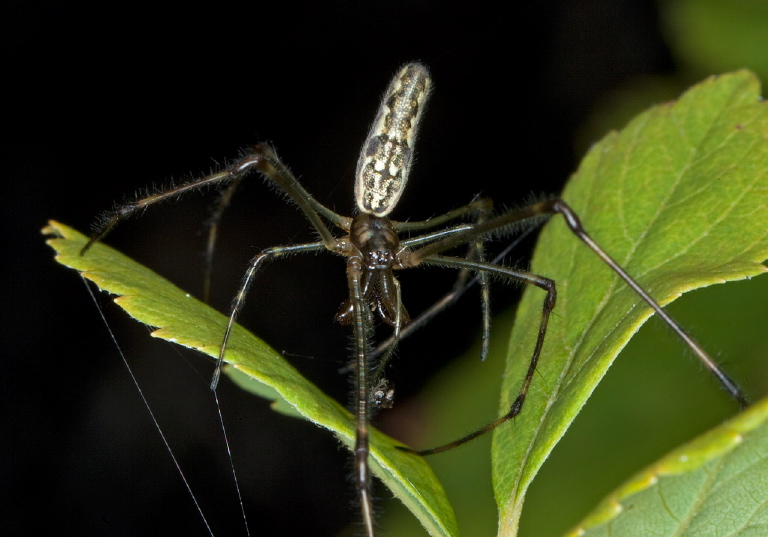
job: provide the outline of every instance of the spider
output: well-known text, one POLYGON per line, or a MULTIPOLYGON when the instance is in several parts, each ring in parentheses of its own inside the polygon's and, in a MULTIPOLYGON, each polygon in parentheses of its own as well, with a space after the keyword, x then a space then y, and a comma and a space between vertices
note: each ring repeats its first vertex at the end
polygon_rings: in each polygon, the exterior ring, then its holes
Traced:
POLYGON ((419 325, 448 303, 446 299, 411 322, 395 272, 423 265, 440 266, 460 270, 456 289, 466 284, 467 273, 477 273, 481 287, 483 326, 483 356, 487 353, 490 321, 489 298, 489 276, 537 286, 545 292, 537 338, 525 377, 508 412, 484 427, 450 444, 422 451, 400 448, 418 455, 436 454, 464 443, 516 417, 522 411, 545 340, 549 318, 558 300, 555 280, 485 260, 483 241, 491 235, 505 235, 559 213, 570 230, 623 280, 680 337, 743 407, 747 401, 741 390, 635 280, 600 247, 585 230, 577 214, 561 198, 552 198, 494 215, 489 200, 479 199, 436 218, 415 222, 392 221, 388 216, 396 206, 406 185, 413 158, 417 132, 431 88, 430 72, 423 64, 414 62, 402 67, 388 86, 357 163, 355 186, 356 211, 353 217, 342 216, 322 205, 305 190, 268 144, 259 143, 221 171, 119 206, 105 215, 81 254, 103 238, 122 220, 156 203, 209 185, 226 186, 211 221, 207 253, 210 266, 220 219, 241 179, 256 170, 280 189, 299 207, 321 239, 315 242, 266 248, 252 259, 233 303, 210 388, 216 390, 230 335, 257 273, 267 262, 292 254, 327 250, 345 259, 348 295, 335 316, 338 322, 352 327, 354 350, 352 364, 355 392, 356 435, 353 450, 355 484, 366 536, 374 537, 374 516, 370 491, 369 446, 369 424, 373 406, 388 406, 392 394, 384 377, 385 365, 406 328, 419 325), (383 352, 372 349, 368 336, 375 315, 392 327, 393 335, 383 352), (464 255, 445 255, 462 247, 468 248, 464 255), (332 232, 332 227, 338 228, 342 234, 332 232))

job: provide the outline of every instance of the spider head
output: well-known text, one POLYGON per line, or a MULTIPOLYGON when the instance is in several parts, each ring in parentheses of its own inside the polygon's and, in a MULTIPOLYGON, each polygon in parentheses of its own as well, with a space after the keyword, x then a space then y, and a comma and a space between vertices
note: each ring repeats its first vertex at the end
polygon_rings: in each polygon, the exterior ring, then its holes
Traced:
POLYGON ((395 262, 396 253, 399 249, 399 242, 397 234, 388 218, 376 216, 368 213, 358 213, 353 220, 350 231, 350 241, 359 252, 368 270, 390 270, 395 262))

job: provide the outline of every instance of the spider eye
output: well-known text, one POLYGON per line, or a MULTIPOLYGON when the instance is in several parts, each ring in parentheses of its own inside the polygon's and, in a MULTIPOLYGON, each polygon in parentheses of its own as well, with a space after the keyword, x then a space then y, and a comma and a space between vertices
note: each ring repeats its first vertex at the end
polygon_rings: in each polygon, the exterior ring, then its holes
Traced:
POLYGON ((370 269, 383 269, 390 268, 394 261, 393 251, 389 250, 375 250, 367 253, 367 264, 370 269))

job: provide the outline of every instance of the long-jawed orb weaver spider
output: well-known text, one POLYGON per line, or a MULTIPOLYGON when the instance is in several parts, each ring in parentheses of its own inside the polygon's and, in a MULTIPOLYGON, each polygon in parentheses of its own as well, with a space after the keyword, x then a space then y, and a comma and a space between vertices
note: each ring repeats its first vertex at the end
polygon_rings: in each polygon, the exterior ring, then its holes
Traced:
POLYGON ((335 317, 342 324, 352 326, 354 346, 353 373, 355 382, 354 411, 357 419, 354 447, 354 476, 362 517, 368 537, 374 537, 374 516, 370 494, 369 427, 372 406, 388 404, 389 393, 383 371, 393 348, 410 318, 402 299, 400 286, 394 272, 426 264, 459 269, 461 282, 470 271, 480 275, 484 329, 484 354, 487 349, 489 318, 488 276, 532 284, 546 292, 536 341, 525 376, 516 398, 504 415, 475 432, 449 444, 424 451, 401 449, 419 455, 433 454, 460 445, 512 419, 520 413, 533 378, 546 335, 549 317, 557 301, 556 283, 548 278, 485 261, 482 241, 491 235, 506 234, 557 213, 562 215, 569 229, 625 282, 678 335, 743 407, 747 401, 741 390, 635 280, 604 251, 584 229, 577 214, 561 199, 554 198, 492 216, 490 201, 481 199, 430 220, 415 222, 392 221, 388 217, 402 195, 413 160, 415 139, 431 85, 428 69, 420 63, 410 63, 401 68, 388 87, 358 161, 355 186, 357 210, 353 217, 341 216, 322 205, 307 192, 267 144, 258 144, 222 171, 119 206, 105 216, 81 254, 111 231, 120 221, 156 203, 210 185, 228 184, 213 215, 208 245, 209 261, 213 251, 218 223, 239 182, 252 171, 257 171, 285 192, 309 220, 321 240, 310 243, 267 248, 253 258, 233 303, 210 388, 216 390, 230 335, 258 270, 268 261, 291 254, 326 250, 346 258, 348 296, 335 317), (371 361, 378 353, 372 348, 368 337, 374 314, 394 329, 393 341, 375 367, 371 361), (443 255, 462 246, 469 249, 464 256, 443 255), (327 223, 344 232, 336 237, 327 223), (418 233, 402 240, 401 233, 418 233))

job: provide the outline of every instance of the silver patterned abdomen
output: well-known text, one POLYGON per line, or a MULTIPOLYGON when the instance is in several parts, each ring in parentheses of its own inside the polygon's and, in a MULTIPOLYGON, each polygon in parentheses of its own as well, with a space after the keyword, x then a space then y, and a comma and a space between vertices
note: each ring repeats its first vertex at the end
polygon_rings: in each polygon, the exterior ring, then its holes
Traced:
POLYGON ((355 196, 359 211, 379 216, 386 216, 396 205, 406 184, 411 163, 413 159, 413 151, 420 119, 431 87, 431 80, 427 68, 419 63, 411 63, 404 66, 392 81, 383 98, 377 115, 362 149, 357 167, 355 187, 355 196))

